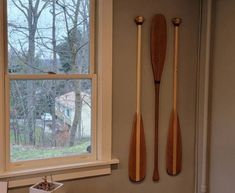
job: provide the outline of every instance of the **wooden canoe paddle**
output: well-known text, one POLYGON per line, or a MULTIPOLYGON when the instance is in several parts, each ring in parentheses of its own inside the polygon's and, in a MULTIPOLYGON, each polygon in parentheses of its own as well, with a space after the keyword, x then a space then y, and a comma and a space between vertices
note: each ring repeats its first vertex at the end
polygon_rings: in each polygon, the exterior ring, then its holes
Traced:
POLYGON ((167 145, 167 161, 166 159, 167 172, 169 175, 174 176, 180 173, 181 172, 182 162, 182 147, 181 136, 179 119, 177 109, 177 80, 178 60, 178 53, 179 31, 179 27, 181 23, 181 19, 179 18, 174 18, 173 17, 172 22, 174 26, 174 49, 173 70, 173 108, 170 119, 169 125, 169 129, 167 145))
POLYGON ((158 131, 159 109, 159 94, 161 78, 165 60, 166 53, 167 37, 167 31, 166 20, 163 14, 155 14, 152 20, 151 27, 150 42, 151 60, 154 78, 155 88, 155 129, 154 150, 154 166, 153 177, 153 181, 159 181, 158 158, 158 131))
POLYGON ((144 131, 143 122, 140 110, 141 86, 141 28, 144 21, 144 18, 141 16, 135 17, 135 21, 137 25, 137 97, 136 112, 134 117, 133 128, 131 139, 130 149, 129 160, 129 179, 134 182, 140 182, 145 178, 146 172, 146 148, 144 131))

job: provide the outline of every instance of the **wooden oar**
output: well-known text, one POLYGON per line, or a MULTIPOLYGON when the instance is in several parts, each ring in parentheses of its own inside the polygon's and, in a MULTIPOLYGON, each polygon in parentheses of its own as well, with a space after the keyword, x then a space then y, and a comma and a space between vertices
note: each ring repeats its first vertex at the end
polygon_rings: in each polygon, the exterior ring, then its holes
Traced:
POLYGON ((154 166, 153 177, 153 181, 159 181, 158 158, 158 131, 159 109, 159 92, 162 73, 164 65, 166 52, 167 38, 167 31, 166 20, 163 14, 157 14, 152 18, 151 31, 150 38, 151 38, 150 42, 151 60, 154 78, 155 88, 155 129, 154 150, 154 166))
POLYGON ((141 27, 144 21, 144 17, 139 16, 137 17, 136 17, 135 21, 137 25, 137 78, 137 101, 136 108, 137 106, 136 112, 134 118, 133 126, 133 130, 131 138, 130 152, 129 157, 129 179, 134 182, 138 182, 142 181, 145 177, 146 173, 146 147, 145 140, 143 123, 141 114, 140 110, 140 106, 141 100, 140 101, 141 89, 141 27))
POLYGON ((167 160, 166 164, 167 168, 167 173, 172 176, 174 176, 180 173, 182 165, 182 149, 181 138, 180 127, 177 109, 177 78, 178 58, 178 48, 179 26, 181 23, 181 19, 179 18, 174 18, 173 17, 172 22, 174 26, 174 47, 173 74, 173 109, 171 115, 169 126, 168 140, 167 145, 167 160))

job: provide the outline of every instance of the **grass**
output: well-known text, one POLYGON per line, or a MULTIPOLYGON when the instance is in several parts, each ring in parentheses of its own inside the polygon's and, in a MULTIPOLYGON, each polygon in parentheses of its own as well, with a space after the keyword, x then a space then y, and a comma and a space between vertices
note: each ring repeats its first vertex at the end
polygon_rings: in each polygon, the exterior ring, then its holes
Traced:
POLYGON ((58 157, 62 157, 72 155, 78 155, 82 154, 87 153, 87 148, 90 144, 90 141, 86 141, 78 145, 76 145, 72 147, 64 147, 44 148, 37 148, 33 146, 11 145, 11 161, 15 162, 18 161, 32 160, 41 159, 51 158, 58 157))

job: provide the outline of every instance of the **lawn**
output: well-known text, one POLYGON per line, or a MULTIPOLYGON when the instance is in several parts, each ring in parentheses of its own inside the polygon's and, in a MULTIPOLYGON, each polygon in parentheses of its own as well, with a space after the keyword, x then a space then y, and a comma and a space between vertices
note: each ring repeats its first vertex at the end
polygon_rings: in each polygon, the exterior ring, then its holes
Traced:
POLYGON ((77 145, 76 145, 72 147, 63 147, 45 148, 30 146, 12 145, 11 148, 11 161, 13 162, 27 160, 32 160, 49 158, 58 157, 62 157, 72 155, 76 155, 88 153, 87 151, 87 147, 90 145, 90 141, 85 141, 77 145))

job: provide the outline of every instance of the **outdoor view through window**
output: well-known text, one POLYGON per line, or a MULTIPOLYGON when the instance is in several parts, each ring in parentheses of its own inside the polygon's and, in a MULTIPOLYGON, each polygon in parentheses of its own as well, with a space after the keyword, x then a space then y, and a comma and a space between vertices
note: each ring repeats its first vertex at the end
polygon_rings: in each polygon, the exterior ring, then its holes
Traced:
POLYGON ((8 91, 9 99, 9 116, 10 160, 11 162, 68 156, 73 155, 79 155, 91 152, 92 136, 91 124, 92 116, 92 79, 87 76, 91 73, 90 58, 90 4, 89 0, 7 0, 8 42, 8 67, 9 87, 8 91), (75 76, 79 74, 84 74, 84 76, 75 76))

